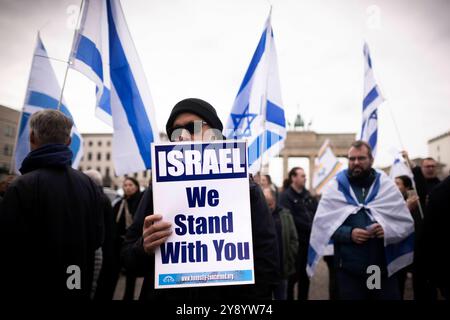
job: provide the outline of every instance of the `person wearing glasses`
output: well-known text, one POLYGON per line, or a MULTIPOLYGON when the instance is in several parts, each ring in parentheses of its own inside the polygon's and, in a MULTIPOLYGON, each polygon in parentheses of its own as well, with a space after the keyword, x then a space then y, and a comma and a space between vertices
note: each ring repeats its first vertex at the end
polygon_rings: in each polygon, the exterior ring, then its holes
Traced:
MULTIPOLYGON (((270 300, 273 286, 277 284, 278 278, 278 264, 279 260, 275 227, 263 194, 259 186, 250 179, 250 197, 255 275, 255 285, 249 285, 183 288, 154 290, 154 251, 167 240, 172 232, 172 227, 170 223, 163 220, 161 214, 153 212, 153 197, 151 187, 146 190, 135 214, 134 222, 127 231, 122 249, 122 257, 127 270, 132 271, 138 276, 145 276, 139 300, 199 300, 259 299, 270 300)), ((174 106, 166 125, 166 131, 171 142, 224 140, 222 133, 223 126, 214 108, 207 102, 200 99, 189 98, 181 101, 174 106)))
POLYGON ((414 226, 412 217, 400 192, 392 180, 385 173, 371 168, 374 161, 370 145, 364 141, 359 140, 352 143, 348 153, 348 169, 340 172, 330 182, 322 195, 313 223, 308 256, 308 274, 312 277, 316 265, 328 245, 333 244, 334 250, 335 282, 338 300, 397 300, 401 298, 396 272, 413 262, 414 226))

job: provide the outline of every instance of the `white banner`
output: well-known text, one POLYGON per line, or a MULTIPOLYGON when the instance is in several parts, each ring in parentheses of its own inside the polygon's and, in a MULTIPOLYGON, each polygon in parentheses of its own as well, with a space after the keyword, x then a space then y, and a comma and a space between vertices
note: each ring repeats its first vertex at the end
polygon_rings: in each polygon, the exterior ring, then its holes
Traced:
POLYGON ((245 142, 237 141, 221 141, 215 142, 161 143, 152 145, 152 156, 153 172, 152 177, 154 212, 162 215, 164 220, 172 223, 172 233, 168 240, 155 251, 155 288, 164 288, 250 284, 254 283, 254 272, 252 238, 249 181, 247 165, 247 146, 245 142))

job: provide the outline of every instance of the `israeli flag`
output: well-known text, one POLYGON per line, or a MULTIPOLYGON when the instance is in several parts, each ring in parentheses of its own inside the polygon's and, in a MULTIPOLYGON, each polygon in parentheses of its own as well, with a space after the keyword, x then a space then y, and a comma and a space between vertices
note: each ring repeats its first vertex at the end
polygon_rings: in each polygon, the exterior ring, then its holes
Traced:
MULTIPOLYGON (((19 124, 19 130, 15 153, 14 166, 14 170, 16 174, 20 174, 19 170, 24 159, 30 151, 29 133, 29 121, 32 114, 43 109, 58 109, 58 105, 61 92, 55 73, 50 63, 46 50, 38 33, 36 46, 33 58, 25 101, 19 124)), ((72 128, 70 148, 73 154, 72 163, 73 168, 77 169, 83 153, 83 140, 74 123, 72 128)), ((72 116, 63 99, 60 107, 60 111, 73 120, 72 116)))
POLYGON ((269 14, 265 27, 248 69, 241 84, 225 129, 224 134, 230 139, 246 139, 248 143, 248 160, 249 172, 254 174, 261 170, 262 165, 268 163, 270 157, 278 154, 283 147, 286 134, 286 127, 285 114, 282 102, 277 60, 277 56, 271 24, 271 14, 269 14))
POLYGON ((75 40, 72 56, 72 68, 84 74, 96 84, 96 116, 113 126, 113 147, 112 156, 117 176, 121 175, 151 169, 151 143, 159 141, 159 137, 154 114, 154 106, 143 70, 126 23, 119 0, 85 0, 80 27, 75 40))
POLYGON ((388 276, 390 276, 399 270, 412 263, 414 244, 414 222, 401 193, 392 180, 382 171, 377 170, 375 180, 369 190, 368 195, 363 203, 359 202, 348 179, 347 170, 343 170, 327 185, 322 196, 313 221, 308 253, 307 273, 311 278, 321 257, 327 254, 327 249, 334 233, 350 215, 355 214, 364 207, 371 220, 380 224, 384 231, 384 245, 388 276))
POLYGON ((338 160, 331 149, 329 139, 327 139, 323 144, 318 152, 318 156, 315 160, 315 166, 314 170, 312 187, 317 192, 315 193, 320 194, 322 190, 333 177, 340 171, 342 167, 342 163, 338 160))
POLYGON ((414 181, 413 178, 413 174, 409 167, 403 158, 402 154, 399 151, 396 155, 392 165, 390 169, 389 176, 393 179, 400 176, 405 175, 409 177, 414 181))
POLYGON ((367 142, 371 146, 373 155, 375 157, 377 145, 378 115, 377 110, 378 106, 384 101, 384 99, 377 84, 376 83, 372 67, 372 63, 369 50, 367 43, 364 43, 364 47, 363 49, 365 65, 364 84, 363 113, 361 136, 360 139, 367 142))

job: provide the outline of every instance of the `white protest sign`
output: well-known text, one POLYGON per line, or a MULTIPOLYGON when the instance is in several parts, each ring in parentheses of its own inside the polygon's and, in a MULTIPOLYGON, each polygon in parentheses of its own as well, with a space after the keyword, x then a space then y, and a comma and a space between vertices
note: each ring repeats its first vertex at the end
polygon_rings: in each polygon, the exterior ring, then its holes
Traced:
POLYGON ((172 223, 172 233, 168 240, 155 251, 155 288, 166 288, 250 284, 254 283, 254 273, 249 182, 247 167, 247 142, 235 141, 215 141, 211 142, 165 143, 152 144, 152 177, 154 212, 162 215, 164 220, 172 223))

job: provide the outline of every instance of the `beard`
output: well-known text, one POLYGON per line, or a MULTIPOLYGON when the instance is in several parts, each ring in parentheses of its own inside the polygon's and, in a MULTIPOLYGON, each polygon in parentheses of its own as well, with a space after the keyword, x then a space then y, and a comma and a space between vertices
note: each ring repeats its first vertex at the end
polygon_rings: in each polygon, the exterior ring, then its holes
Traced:
POLYGON ((366 169, 360 166, 356 166, 348 170, 349 171, 349 175, 354 178, 362 178, 367 177, 370 173, 370 167, 366 169))

